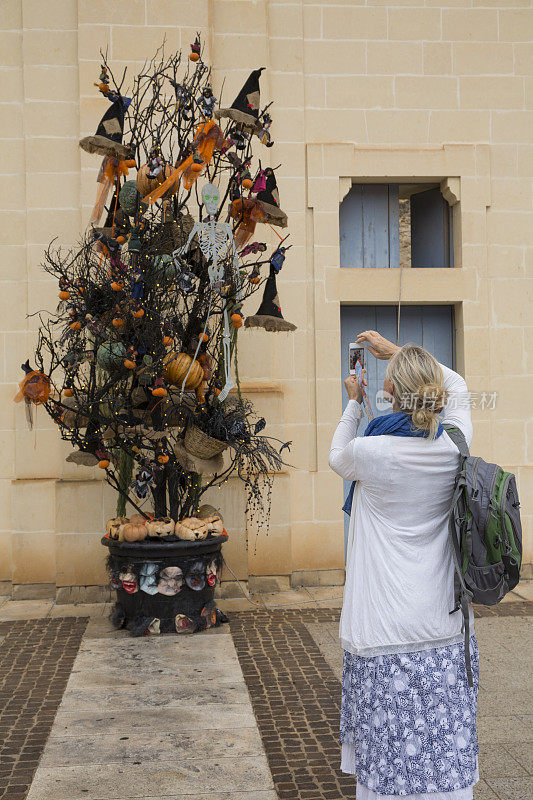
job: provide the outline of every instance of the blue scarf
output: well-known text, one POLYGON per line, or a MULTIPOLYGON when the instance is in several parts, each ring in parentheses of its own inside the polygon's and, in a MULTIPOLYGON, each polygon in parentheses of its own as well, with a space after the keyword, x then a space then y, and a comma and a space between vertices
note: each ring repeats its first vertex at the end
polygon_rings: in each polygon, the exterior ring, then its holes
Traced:
MULTIPOLYGON (((389 435, 407 437, 413 436, 418 437, 427 437, 427 433, 412 426, 411 417, 403 412, 399 411, 377 417, 370 421, 363 435, 368 436, 389 435)), ((350 516, 354 491, 356 481, 353 481, 342 509, 350 516)), ((440 437, 444 429, 442 425, 439 421, 438 430, 435 437, 440 437)))

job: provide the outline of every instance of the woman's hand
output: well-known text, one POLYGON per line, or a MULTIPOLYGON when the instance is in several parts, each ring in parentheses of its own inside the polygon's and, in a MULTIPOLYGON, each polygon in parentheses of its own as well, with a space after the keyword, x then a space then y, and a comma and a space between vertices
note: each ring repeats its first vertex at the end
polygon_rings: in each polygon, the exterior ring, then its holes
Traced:
POLYGON ((359 334, 356 339, 356 343, 368 342, 370 346, 366 348, 379 360, 388 360, 400 348, 388 340, 387 340, 376 331, 368 330, 359 334))
MULTIPOLYGON (((353 399, 362 404, 363 394, 362 388, 356 376, 354 375, 350 375, 343 381, 348 394, 349 399, 353 399)), ((362 382, 365 387, 367 384, 365 373, 365 369, 362 372, 362 382)))

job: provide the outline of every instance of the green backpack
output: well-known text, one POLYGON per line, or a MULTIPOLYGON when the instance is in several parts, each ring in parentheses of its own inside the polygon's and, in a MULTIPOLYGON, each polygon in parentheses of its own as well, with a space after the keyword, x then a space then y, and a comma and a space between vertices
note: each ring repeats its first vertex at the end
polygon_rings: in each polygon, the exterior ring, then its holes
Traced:
POLYGON ((495 464, 485 462, 482 458, 471 456, 464 435, 458 428, 444 425, 446 431, 459 450, 461 457, 460 467, 455 480, 454 493, 449 516, 449 528, 454 566, 454 576, 455 606, 451 613, 461 610, 464 618, 466 666, 469 686, 473 685, 470 658, 469 602, 474 602, 489 606, 497 604, 519 581, 522 556, 522 531, 519 508, 519 502, 515 476, 495 464))

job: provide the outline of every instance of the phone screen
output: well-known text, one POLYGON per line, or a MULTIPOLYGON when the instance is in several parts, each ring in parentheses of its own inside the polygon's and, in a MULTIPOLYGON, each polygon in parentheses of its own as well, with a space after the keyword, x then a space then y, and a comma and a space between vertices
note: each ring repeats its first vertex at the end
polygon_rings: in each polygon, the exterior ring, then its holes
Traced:
POLYGON ((365 369, 364 357, 365 355, 364 350, 364 346, 354 343, 350 343, 349 348, 349 370, 350 374, 355 374, 357 362, 359 362, 361 369, 365 369))

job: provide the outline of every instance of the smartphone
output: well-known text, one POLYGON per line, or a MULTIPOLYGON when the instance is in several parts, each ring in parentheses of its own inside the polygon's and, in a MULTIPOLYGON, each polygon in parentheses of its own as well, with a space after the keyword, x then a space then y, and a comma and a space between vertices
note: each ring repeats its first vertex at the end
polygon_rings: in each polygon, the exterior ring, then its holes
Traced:
POLYGON ((359 363, 361 370, 365 370, 365 349, 363 344, 352 342, 349 345, 349 372, 352 376, 356 374, 357 363, 359 363))

